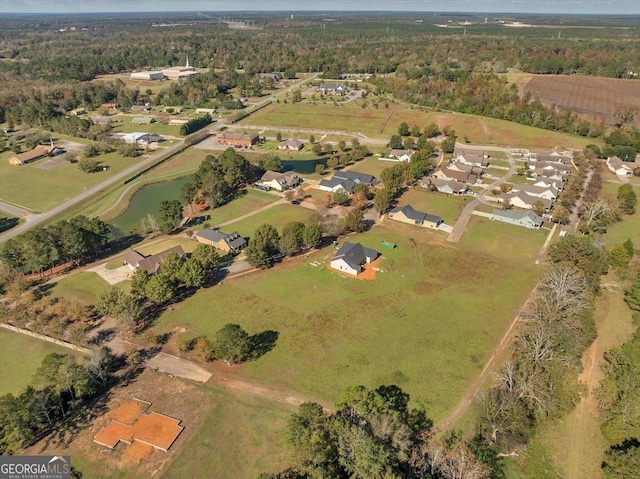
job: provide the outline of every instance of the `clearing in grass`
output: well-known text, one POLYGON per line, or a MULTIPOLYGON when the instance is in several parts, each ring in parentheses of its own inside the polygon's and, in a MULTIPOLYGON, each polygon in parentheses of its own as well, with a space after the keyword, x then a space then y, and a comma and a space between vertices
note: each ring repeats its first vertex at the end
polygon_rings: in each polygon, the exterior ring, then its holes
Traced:
POLYGON ((90 304, 96 304, 101 294, 109 288, 109 284, 95 272, 79 272, 81 273, 71 274, 65 277, 54 284, 49 292, 50 296, 54 298, 58 298, 63 297, 69 299, 75 299, 90 304))
POLYGON ((401 197, 398 204, 402 206, 409 204, 416 210, 433 215, 439 216, 448 224, 452 226, 455 222, 466 205, 472 198, 468 196, 458 196, 448 195, 438 192, 429 191, 423 188, 415 188, 410 190, 401 197))

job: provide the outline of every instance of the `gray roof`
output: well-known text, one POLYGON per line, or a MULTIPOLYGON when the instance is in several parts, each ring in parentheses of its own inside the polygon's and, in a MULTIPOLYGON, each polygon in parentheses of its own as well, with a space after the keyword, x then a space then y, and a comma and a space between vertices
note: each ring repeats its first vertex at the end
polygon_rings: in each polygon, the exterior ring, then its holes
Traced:
POLYGON ((335 177, 328 179, 323 179, 319 182, 319 186, 323 186, 332 189, 339 185, 341 185, 348 193, 353 194, 356 183, 350 180, 346 180, 335 177))
MULTIPOLYGON (((177 254, 181 257, 185 257, 185 253, 182 246, 178 245, 156 254, 145 257, 138 262, 138 267, 146 270, 149 274, 154 274, 158 272, 161 264, 164 260, 167 255, 173 253, 177 254)), ((130 251, 133 251, 139 255, 141 254, 130 249, 130 251)))
POLYGON ((333 259, 333 260, 342 259, 350 266, 354 269, 357 269, 369 259, 371 261, 379 256, 377 251, 367 248, 358 243, 345 242, 337 251, 333 259))
POLYGON ((375 180, 375 177, 371 175, 350 170, 345 171, 336 171, 332 177, 346 180, 350 180, 356 183, 364 183, 370 185, 372 185, 375 180))
POLYGON ((204 228, 199 230, 195 234, 196 236, 214 242, 218 242, 224 239, 228 235, 220 231, 208 228, 204 228))
POLYGON ((494 216, 500 216, 505 218, 509 218, 515 220, 521 220, 525 218, 525 217, 529 217, 533 223, 538 224, 542 224, 543 220, 540 216, 531 211, 524 212, 516 210, 493 209, 492 214, 494 216))
POLYGON ((443 221, 440 217, 415 210, 411 205, 407 204, 407 205, 400 207, 400 206, 393 209, 389 212, 392 213, 403 212, 406 217, 415 221, 420 222, 429 221, 437 224, 443 221))
POLYGON ((197 231, 195 235, 198 237, 203 238, 216 243, 223 241, 227 243, 231 249, 237 250, 246 247, 246 240, 236 231, 230 234, 225 233, 221 231, 208 228, 204 228, 197 231))

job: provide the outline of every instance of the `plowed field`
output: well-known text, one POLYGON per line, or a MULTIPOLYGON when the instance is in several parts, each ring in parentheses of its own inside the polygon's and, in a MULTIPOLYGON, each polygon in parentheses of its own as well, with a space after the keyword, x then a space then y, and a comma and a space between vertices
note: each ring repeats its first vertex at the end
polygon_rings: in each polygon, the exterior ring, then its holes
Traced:
POLYGON ((616 122, 613 113, 617 107, 629 106, 638 112, 633 123, 635 127, 640 127, 640 81, 596 77, 541 75, 531 75, 528 80, 520 77, 517 82, 521 91, 528 91, 538 96, 545 105, 555 105, 559 107, 567 107, 578 114, 583 115, 590 119, 602 117, 608 125, 616 122))

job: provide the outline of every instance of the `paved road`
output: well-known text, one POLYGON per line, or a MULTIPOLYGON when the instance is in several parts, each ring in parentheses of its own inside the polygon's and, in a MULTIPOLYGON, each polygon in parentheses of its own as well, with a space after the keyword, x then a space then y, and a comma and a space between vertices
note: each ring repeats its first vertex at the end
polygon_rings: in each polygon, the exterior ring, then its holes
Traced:
POLYGON ((33 215, 33 212, 21 207, 0 200, 0 210, 5 212, 13 216, 20 217, 25 217, 33 215))
MULTIPOLYGON (((490 184, 472 201, 466 205, 457 221, 447 239, 450 242, 456 243, 459 242, 466 228, 475 208, 481 204, 488 204, 484 197, 485 193, 492 190, 495 187, 508 180, 517 170, 515 162, 509 149, 505 148, 492 148, 492 149, 506 152, 507 154, 510 167, 506 175, 490 184)), ((464 145, 464 149, 484 149, 481 147, 471 147, 464 145)))

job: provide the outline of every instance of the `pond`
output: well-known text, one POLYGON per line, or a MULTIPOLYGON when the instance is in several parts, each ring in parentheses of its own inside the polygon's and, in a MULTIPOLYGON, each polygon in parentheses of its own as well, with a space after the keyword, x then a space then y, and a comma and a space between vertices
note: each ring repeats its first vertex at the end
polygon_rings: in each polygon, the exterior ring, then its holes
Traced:
POLYGON ((132 226, 139 222, 144 217, 150 214, 154 215, 159 221, 159 205, 162 200, 181 200, 181 192, 183 185, 189 181, 189 177, 185 177, 174 180, 160 183, 156 183, 145 186, 136 192, 131 199, 129 207, 124 213, 111 222, 120 227, 125 234, 130 233, 132 226))
POLYGON ((327 163, 327 158, 317 158, 319 159, 301 160, 283 160, 282 162, 284 171, 293 171, 297 173, 307 174, 314 173, 317 165, 320 164, 326 167, 327 163))

